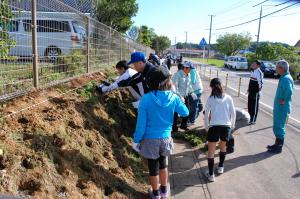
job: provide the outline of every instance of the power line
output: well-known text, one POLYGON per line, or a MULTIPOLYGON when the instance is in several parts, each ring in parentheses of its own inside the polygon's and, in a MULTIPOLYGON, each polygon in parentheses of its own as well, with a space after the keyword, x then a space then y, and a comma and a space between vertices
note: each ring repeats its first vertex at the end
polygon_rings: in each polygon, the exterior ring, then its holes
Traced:
MULTIPOLYGON (((245 22, 234 25, 221 28, 217 28, 216 30, 222 30, 231 28, 243 25, 259 20, 260 18, 256 18, 245 22)), ((275 11, 266 15, 262 16, 261 18, 264 18, 271 15, 279 12, 295 5, 300 3, 300 2, 295 2, 297 3, 292 4, 281 9, 275 11)))
POLYGON ((253 6, 254 7, 255 7, 269 1, 270 0, 266 0, 253 6))

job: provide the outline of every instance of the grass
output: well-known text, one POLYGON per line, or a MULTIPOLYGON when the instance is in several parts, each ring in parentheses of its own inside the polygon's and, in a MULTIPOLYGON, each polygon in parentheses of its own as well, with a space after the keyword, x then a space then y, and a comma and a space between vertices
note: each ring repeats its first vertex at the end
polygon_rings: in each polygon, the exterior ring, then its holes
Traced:
POLYGON ((206 140, 206 134, 199 130, 190 130, 192 131, 184 132, 177 132, 173 134, 173 138, 174 138, 186 141, 191 144, 192 147, 198 147, 203 145, 206 140))
POLYGON ((196 58, 185 58, 192 61, 199 62, 204 64, 208 64, 213 65, 219 67, 223 67, 224 65, 224 60, 212 59, 210 59, 206 60, 208 59, 196 58))

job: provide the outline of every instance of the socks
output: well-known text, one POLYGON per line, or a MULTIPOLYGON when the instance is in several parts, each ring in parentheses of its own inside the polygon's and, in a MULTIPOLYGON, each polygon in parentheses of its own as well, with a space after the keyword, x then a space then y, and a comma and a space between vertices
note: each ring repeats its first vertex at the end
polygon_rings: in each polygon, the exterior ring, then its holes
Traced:
POLYGON ((166 193, 167 191, 167 187, 165 186, 160 186, 160 189, 162 193, 166 193))
POLYGON ((209 171, 209 175, 213 175, 214 173, 213 169, 214 171, 214 158, 208 158, 208 165, 209 171))
POLYGON ((226 152, 220 152, 219 157, 220 158, 219 163, 219 167, 223 167, 224 165, 225 158, 226 156, 226 152))
POLYGON ((155 196, 159 196, 159 190, 153 190, 153 195, 155 196))

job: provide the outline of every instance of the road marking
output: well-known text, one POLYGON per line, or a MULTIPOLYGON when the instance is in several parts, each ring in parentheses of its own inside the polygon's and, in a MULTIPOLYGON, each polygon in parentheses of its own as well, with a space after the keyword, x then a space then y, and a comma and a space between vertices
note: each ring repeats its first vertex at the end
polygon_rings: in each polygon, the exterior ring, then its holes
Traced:
MULTIPOLYGON (((273 110, 273 107, 264 103, 260 101, 259 103, 264 106, 272 110, 273 110)), ((300 124, 300 121, 290 116, 289 119, 294 121, 295 122, 300 124)), ((230 89, 236 91, 234 92, 238 92, 239 91, 229 86, 227 87, 230 88, 230 89)), ((248 97, 247 96, 245 93, 241 92, 241 93, 244 97, 248 97)))

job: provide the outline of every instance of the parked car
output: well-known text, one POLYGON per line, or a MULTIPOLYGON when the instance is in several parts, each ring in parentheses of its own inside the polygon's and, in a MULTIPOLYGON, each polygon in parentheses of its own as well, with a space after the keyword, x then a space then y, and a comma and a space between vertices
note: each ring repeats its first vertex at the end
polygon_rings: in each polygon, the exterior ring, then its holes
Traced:
POLYGON ((273 62, 269 61, 261 61, 261 65, 260 68, 262 72, 263 72, 265 77, 278 77, 278 75, 276 71, 276 66, 273 62))
POLYGON ((300 80, 300 72, 298 72, 297 76, 297 80, 300 80))
MULTIPOLYGON (((37 18, 37 26, 38 53, 41 58, 46 58, 51 61, 56 61, 61 54, 67 55, 74 49, 82 49, 84 45, 86 38, 85 30, 78 22, 73 20, 70 18, 56 18, 52 16, 52 18, 42 16, 37 18)), ((10 49, 9 55, 19 57, 32 57, 32 29, 31 24, 32 22, 30 17, 19 17, 13 19, 10 26, 9 31, 9 35, 11 39, 15 41, 16 45, 10 49)))
POLYGON ((248 69, 248 63, 246 58, 245 57, 235 56, 230 56, 226 58, 225 57, 224 67, 226 67, 230 69, 239 70, 245 69, 244 70, 248 69))

